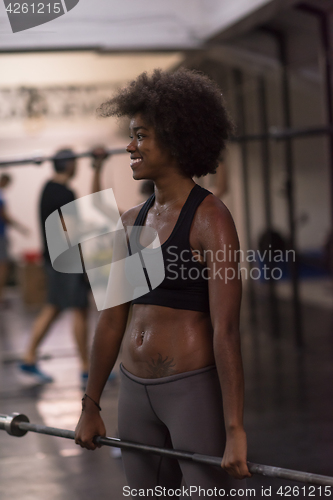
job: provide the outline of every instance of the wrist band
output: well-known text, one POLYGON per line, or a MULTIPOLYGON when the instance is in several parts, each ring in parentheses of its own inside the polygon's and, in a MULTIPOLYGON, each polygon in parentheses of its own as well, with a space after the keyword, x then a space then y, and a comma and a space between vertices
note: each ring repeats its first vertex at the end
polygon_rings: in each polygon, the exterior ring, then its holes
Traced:
POLYGON ((83 405, 86 398, 87 398, 91 400, 99 410, 100 411, 102 410, 99 404, 95 401, 87 394, 85 393, 82 399, 82 401, 83 405))

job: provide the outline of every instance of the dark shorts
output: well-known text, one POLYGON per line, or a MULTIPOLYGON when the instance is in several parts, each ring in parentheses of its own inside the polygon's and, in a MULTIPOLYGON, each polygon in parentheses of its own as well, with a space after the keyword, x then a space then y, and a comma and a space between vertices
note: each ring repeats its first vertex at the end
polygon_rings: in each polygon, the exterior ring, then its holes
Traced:
MULTIPOLYGON (((121 385, 120 389, 118 426, 120 439, 162 447, 221 457, 223 456, 226 440, 221 391, 216 367, 210 367, 156 379, 145 379, 134 376, 121 366, 121 385)), ((212 496, 210 490, 207 495, 220 498, 219 490, 225 490, 225 497, 240 498, 241 495, 230 493, 231 489, 246 488, 246 481, 233 479, 221 468, 192 462, 182 461, 136 451, 122 450, 123 464, 130 489, 153 489, 158 486, 173 489, 179 488, 183 477, 188 488, 192 487, 191 498, 196 499, 204 495, 199 489, 211 490, 217 487, 212 496)))
POLYGON ((86 280, 84 274, 73 274, 61 273, 54 270, 50 264, 45 264, 45 268, 47 279, 47 303, 55 306, 62 310, 68 308, 75 308, 84 309, 88 307, 89 284, 86 280))
POLYGON ((4 236, 0 236, 0 262, 6 262, 9 260, 8 251, 8 241, 6 237, 4 236))

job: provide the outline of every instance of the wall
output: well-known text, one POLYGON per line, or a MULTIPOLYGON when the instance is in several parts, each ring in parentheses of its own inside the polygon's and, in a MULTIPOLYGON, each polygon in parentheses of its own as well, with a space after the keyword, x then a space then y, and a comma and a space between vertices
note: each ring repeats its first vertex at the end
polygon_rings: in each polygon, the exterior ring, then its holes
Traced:
MULTIPOLYGON (((267 94, 266 103, 269 129, 284 129, 282 90, 282 72, 278 57, 278 46, 273 34, 262 30, 256 30, 209 51, 199 60, 190 62, 190 66, 204 71, 217 80, 224 94, 232 116, 237 119, 237 90, 234 75, 235 68, 243 73, 243 95, 245 106, 245 122, 240 124, 239 131, 244 127, 247 134, 255 134, 263 132, 260 116, 261 97, 258 90, 258 78, 264 78, 267 94)), ((321 126, 327 124, 323 72, 323 63, 318 25, 315 20, 296 10, 290 10, 272 21, 272 29, 285 34, 288 50, 288 74, 291 102, 291 127, 298 128, 321 126)), ((328 139, 324 136, 305 137, 292 140, 294 171, 295 197, 296 239, 298 248, 302 251, 321 250, 329 232, 331 221, 331 178, 328 155, 328 139)), ((289 233, 286 188, 287 175, 284 142, 270 140, 269 145, 271 183, 272 225, 287 238, 289 233)), ((257 247, 259 237, 266 227, 265 215, 262 154, 262 144, 259 140, 247 142, 252 246, 257 247)), ((232 191, 230 198, 234 206, 237 194, 232 191)), ((228 171, 233 172, 234 165, 230 163, 228 171)), ((244 225, 244 213, 241 225, 244 225)))
MULTIPOLYGON (((170 54, 98 55, 92 52, 80 53, 22 54, 0 55, 1 76, 0 81, 0 93, 3 103, 0 115, 0 159, 29 157, 35 154, 51 155, 58 149, 65 146, 70 146, 77 152, 83 152, 98 144, 103 144, 109 148, 125 147, 128 142, 128 132, 127 125, 123 123, 121 130, 116 119, 96 119, 94 109, 104 100, 112 95, 114 88, 123 84, 145 70, 149 71, 157 67, 164 69, 172 67, 181 60, 181 55, 174 53, 170 54), (38 96, 29 94, 26 89, 38 90, 38 96), (84 100, 90 98, 88 109, 84 109, 84 100), (28 107, 31 112, 31 117, 25 112, 28 107), (10 110, 17 115, 10 116, 10 110), (8 99, 15 99, 14 103, 8 99), (19 105, 17 99, 22 101, 19 105)), ((52 168, 50 164, 45 163, 41 166, 18 166, 1 169, 1 172, 8 172, 14 180, 5 193, 10 214, 27 225, 32 231, 27 239, 13 229, 10 230, 11 249, 14 257, 18 259, 23 252, 38 249, 40 245, 38 221, 38 201, 40 192, 44 183, 52 174, 52 168)), ((125 154, 112 157, 106 163, 102 177, 102 183, 104 188, 113 187, 119 207, 124 211, 139 202, 138 185, 132 178, 127 154, 125 154)), ((77 176, 71 182, 78 196, 89 194, 92 175, 89 159, 80 159, 77 176)))

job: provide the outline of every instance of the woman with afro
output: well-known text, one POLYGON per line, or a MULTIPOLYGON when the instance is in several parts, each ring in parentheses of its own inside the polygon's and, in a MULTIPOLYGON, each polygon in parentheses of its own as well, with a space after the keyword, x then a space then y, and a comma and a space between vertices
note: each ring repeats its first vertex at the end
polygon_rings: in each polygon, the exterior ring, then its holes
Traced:
POLYGON ((243 421, 244 388, 239 329, 241 286, 236 256, 239 244, 231 214, 219 199, 193 181, 193 177, 215 172, 219 157, 232 130, 232 124, 226 111, 220 90, 209 78, 193 71, 183 69, 171 74, 157 70, 150 76, 143 73, 98 110, 102 116, 130 117, 130 142, 127 147, 134 179, 154 181, 155 192, 146 202, 127 211, 122 216, 123 227, 154 228, 159 236, 166 274, 160 285, 130 302, 107 309, 102 312, 96 329, 89 376, 82 412, 76 431, 76 443, 88 449, 96 449, 93 436, 106 434, 105 427, 99 413, 99 402, 104 386, 122 345, 121 383, 118 422, 120 438, 146 444, 223 457, 221 469, 127 450, 122 453, 126 476, 131 489, 157 492, 156 487, 178 490, 183 479, 192 492, 192 498, 199 498, 199 488, 216 488, 215 497, 223 487, 228 495, 230 488, 245 487, 239 480, 250 476, 246 462, 247 447, 243 421))

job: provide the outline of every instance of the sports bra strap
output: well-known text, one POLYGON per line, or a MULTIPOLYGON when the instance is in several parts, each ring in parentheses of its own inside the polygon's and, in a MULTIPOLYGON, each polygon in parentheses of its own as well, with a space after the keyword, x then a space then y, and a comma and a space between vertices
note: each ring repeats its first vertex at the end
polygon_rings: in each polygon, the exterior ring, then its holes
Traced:
POLYGON ((147 214, 149 210, 153 204, 155 199, 155 194, 153 193, 146 201, 142 207, 141 208, 138 214, 134 223, 134 226, 142 226, 145 221, 147 214))
MULTIPOLYGON (((171 234, 172 234, 172 238, 181 226, 181 234, 176 236, 182 240, 186 239, 188 241, 190 231, 194 215, 198 207, 210 192, 197 184, 195 184, 182 208, 175 226, 171 234)), ((155 199, 155 194, 152 194, 147 200, 142 207, 134 223, 134 226, 143 226, 145 222, 149 209, 153 206, 155 199)))

